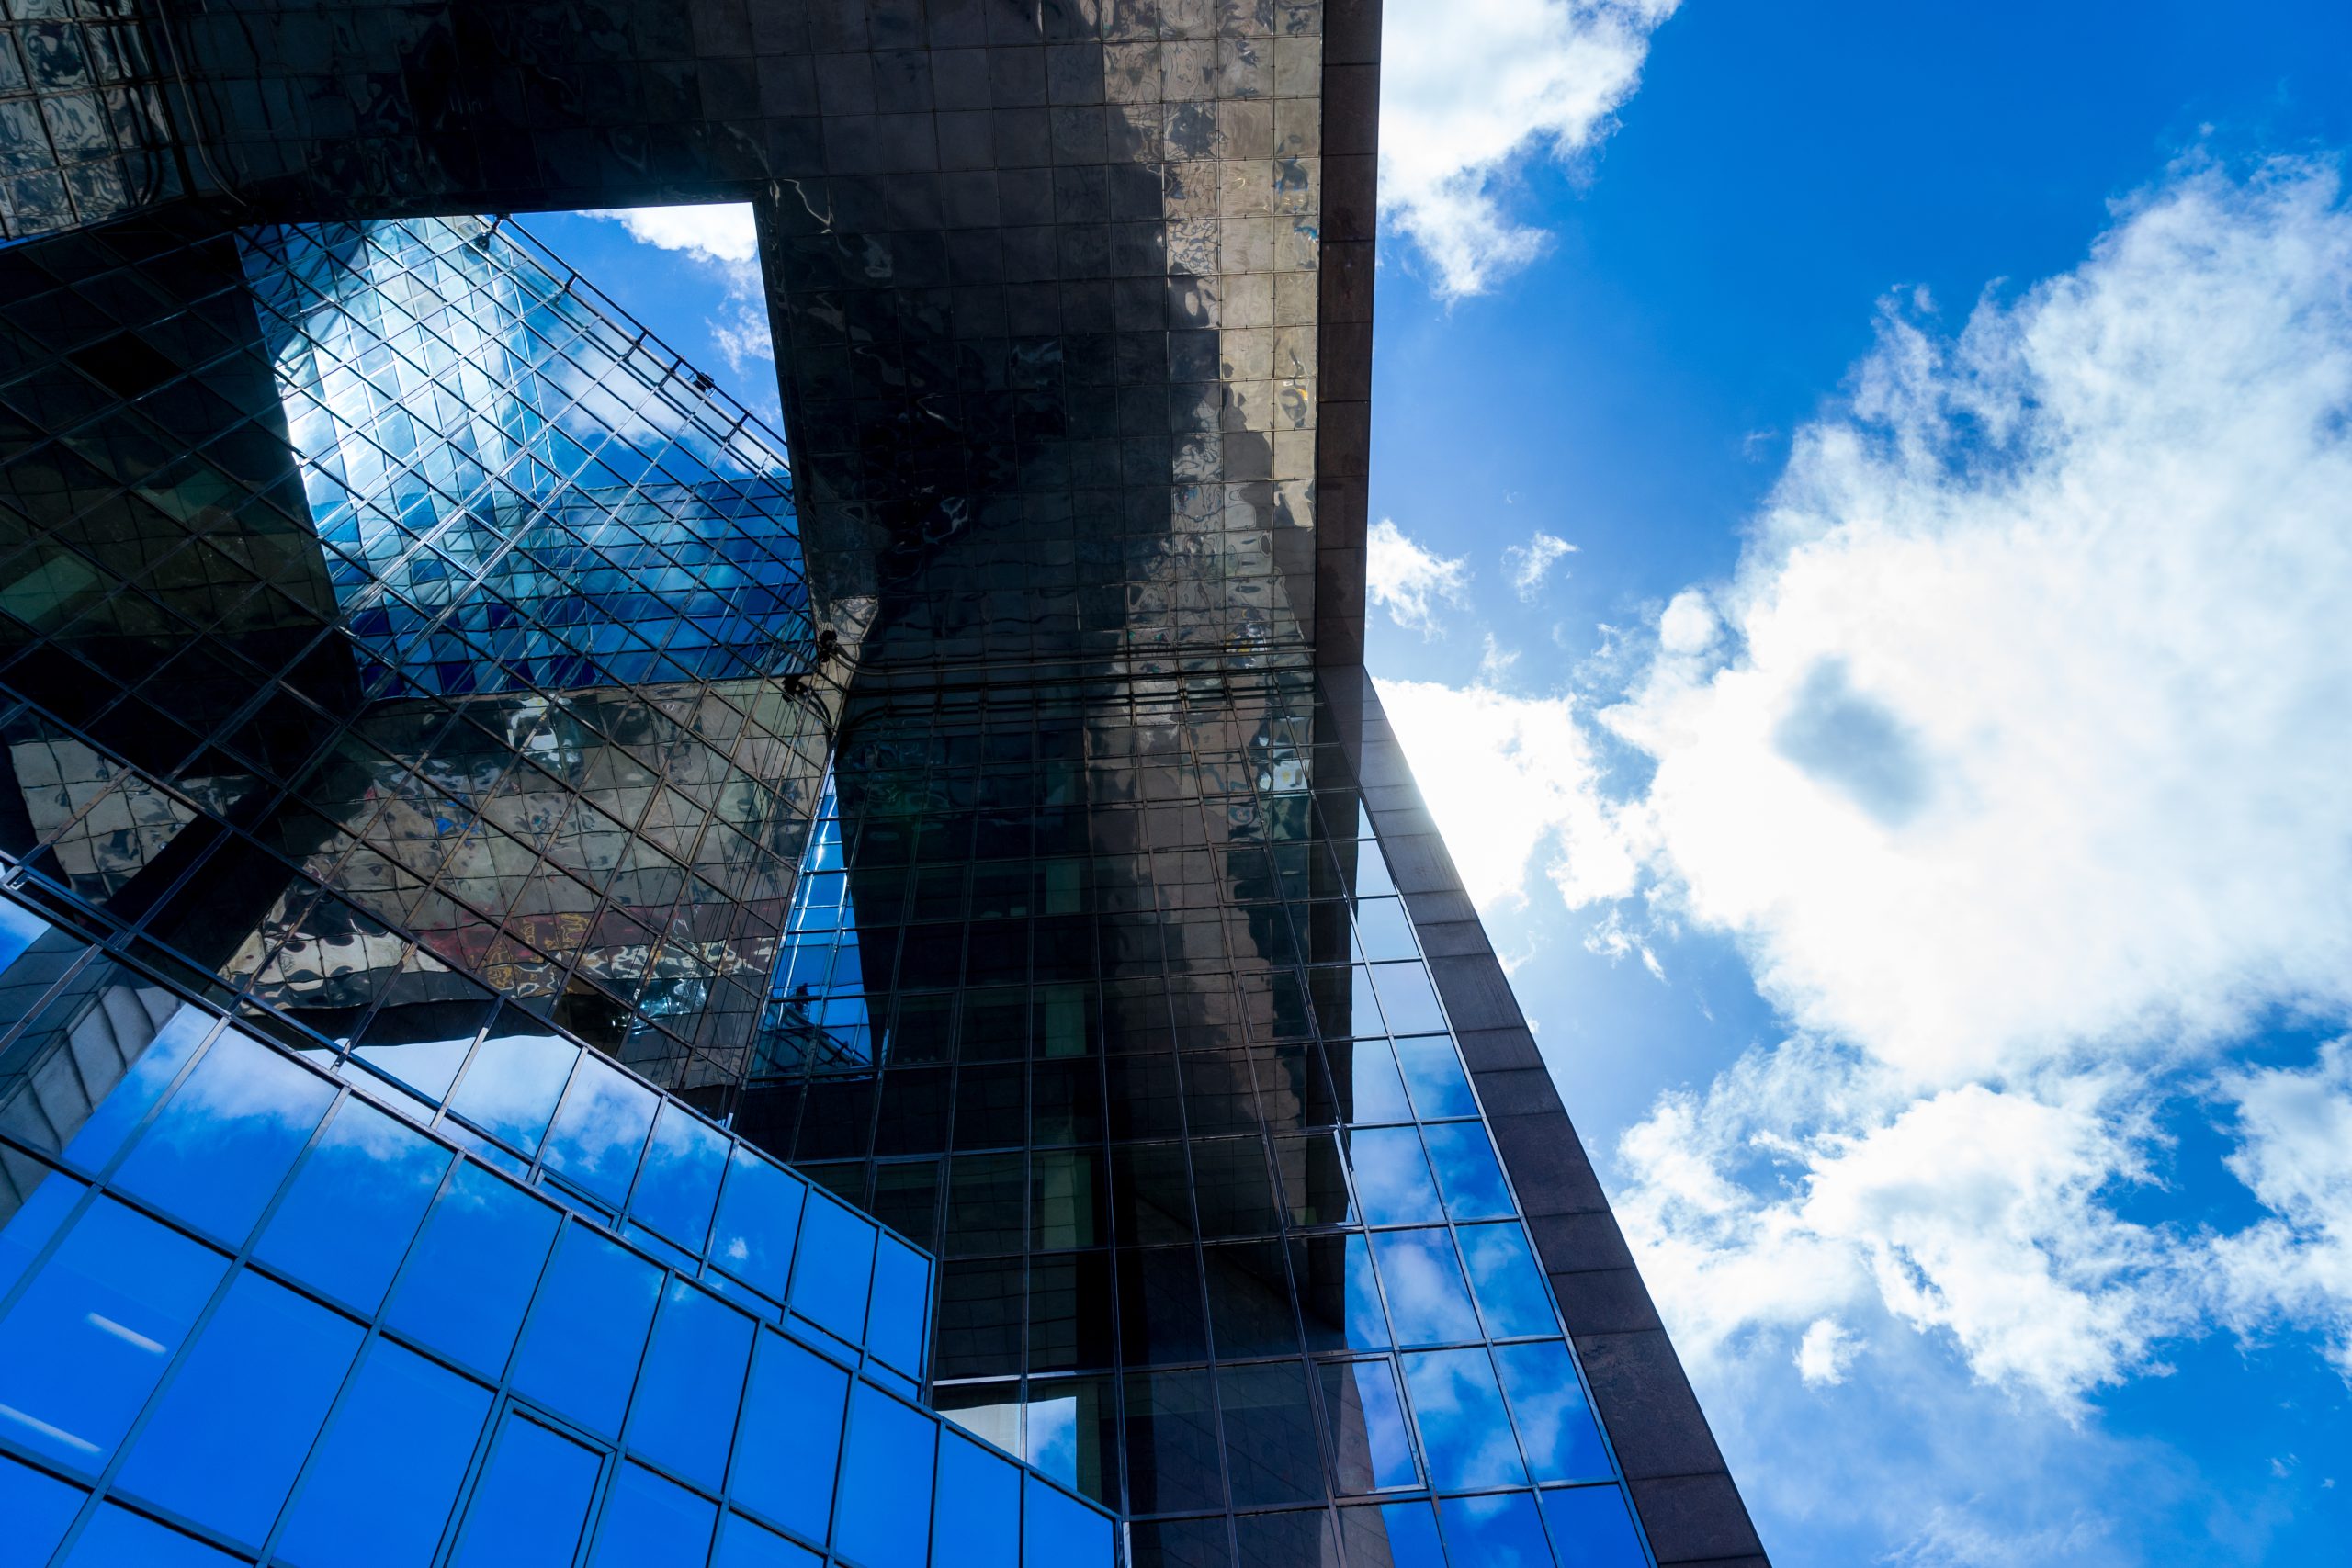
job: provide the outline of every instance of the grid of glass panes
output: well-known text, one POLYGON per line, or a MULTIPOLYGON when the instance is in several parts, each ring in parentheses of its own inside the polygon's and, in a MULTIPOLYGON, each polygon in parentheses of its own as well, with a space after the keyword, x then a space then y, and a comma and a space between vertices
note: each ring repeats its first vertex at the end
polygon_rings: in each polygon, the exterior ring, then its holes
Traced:
MULTIPOLYGON (((404 685, 340 615, 358 566, 321 546, 247 276, 248 253, 191 216, 164 214, 0 251, 0 293, 20 302, 0 365, 0 407, 23 434, 0 464, 0 849, 37 873, 137 922, 192 964, 333 1035, 358 1027, 369 1008, 429 997, 468 973, 554 1017, 672 1087, 719 1095, 735 1078, 754 1028, 827 747, 820 705, 772 678, 504 690, 547 664, 485 664, 469 696, 454 674, 420 695, 368 698, 404 685)), ((570 603, 627 626, 665 622, 624 592, 636 571, 681 570, 635 544, 568 565, 596 591, 570 603)), ((663 454, 725 455, 710 430, 771 454, 738 475, 744 487, 774 482, 772 447, 723 409, 680 423, 663 454)), ((635 402, 639 424, 695 399, 681 370, 660 400, 635 402)), ((666 354, 648 339, 613 373, 630 389, 666 354)), ((787 518, 766 513, 746 538, 767 541, 787 518)), ((708 646, 739 647, 740 615, 708 646)), ((483 292, 517 287, 492 267, 483 292)))
POLYGON ((941 1253, 937 1404, 954 1417, 1132 1517, 1136 1565, 1333 1562, 1341 1549, 1368 1568, 1432 1562, 1441 1528, 1456 1563, 1552 1562, 1621 1565, 1645 1561, 1609 1455, 1411 930, 1335 746, 1317 744, 1311 677, 1301 671, 853 698, 780 976, 824 974, 826 1016, 863 1029, 866 1065, 783 1052, 746 1094, 739 1127, 941 1253))
POLYGON ((783 454, 748 415, 507 223, 462 218, 254 228, 238 236, 275 362, 316 531, 354 637, 383 661, 369 695, 573 687, 764 675, 808 666, 814 637, 783 454))
POLYGON ((875 1568, 948 1562, 1110 1563, 1113 1530, 1101 1512, 947 1428, 916 1404, 931 1271, 924 1257, 644 1085, 566 1041, 496 1032, 362 1055, 413 1082, 453 1083, 443 1115, 346 1062, 339 1083, 9 902, 0 901, 0 1507, 14 1561, 105 1563, 474 1564, 753 1565, 846 1561, 875 1568), (86 1077, 101 1034, 115 1067, 95 1087, 86 1077), (64 1096, 61 1071, 96 1093, 64 1096))
POLYGON ((181 195, 182 187, 172 128, 161 92, 163 73, 141 7, 132 0, 15 0, 0 13, 0 241, 114 219, 132 208, 181 195))

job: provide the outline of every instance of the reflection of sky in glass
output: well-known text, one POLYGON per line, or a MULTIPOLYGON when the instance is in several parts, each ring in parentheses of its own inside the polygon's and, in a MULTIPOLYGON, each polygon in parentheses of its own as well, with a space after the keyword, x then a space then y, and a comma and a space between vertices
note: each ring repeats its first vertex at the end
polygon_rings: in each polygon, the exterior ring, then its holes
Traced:
POLYGON ((1523 1492, 1497 1496, 1445 1499, 1439 1505, 1445 1540, 1452 1561, 1485 1568, 1552 1568, 1552 1561, 1533 1497, 1523 1492))
POLYGON ((1443 1489, 1522 1484, 1529 1479, 1517 1449, 1487 1351, 1480 1348, 1410 1353, 1402 1358, 1409 1396, 1419 1424, 1432 1485, 1443 1489))
POLYGON ((1540 1495, 1560 1568, 1642 1568, 1647 1557, 1639 1545, 1621 1491, 1616 1486, 1588 1486, 1548 1490, 1540 1495))
POLYGON ((1443 1219, 1443 1212, 1425 1158, 1419 1133, 1410 1125, 1360 1130, 1349 1135, 1348 1151, 1355 1175, 1357 1196, 1365 1219, 1372 1224, 1427 1223, 1443 1219))
POLYGON ((757 1055, 762 1071, 796 1072, 812 1061, 820 1067, 873 1063, 880 1057, 883 1045, 869 1010, 854 897, 846 868, 832 773, 828 770, 818 818, 803 857, 786 933, 772 977, 757 1055))
POLYGON ((1442 1229, 1375 1233, 1373 1240, 1397 1341, 1405 1345, 1459 1342, 1478 1337, 1477 1322, 1447 1233, 1442 1229))

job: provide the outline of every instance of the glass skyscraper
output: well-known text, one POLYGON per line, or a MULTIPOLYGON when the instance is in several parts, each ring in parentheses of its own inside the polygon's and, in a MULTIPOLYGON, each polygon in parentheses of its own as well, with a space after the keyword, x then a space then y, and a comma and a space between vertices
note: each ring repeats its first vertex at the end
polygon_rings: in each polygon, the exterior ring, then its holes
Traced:
POLYGON ((1132 1564, 1136 1568, 1749 1568, 1765 1559, 1361 666, 1378 8, 1238 0, 693 0, 689 3, 13 0, 0 80, 0 1564, 1132 1564), (787 424, 768 431, 499 212, 692 199, 754 203, 787 424))

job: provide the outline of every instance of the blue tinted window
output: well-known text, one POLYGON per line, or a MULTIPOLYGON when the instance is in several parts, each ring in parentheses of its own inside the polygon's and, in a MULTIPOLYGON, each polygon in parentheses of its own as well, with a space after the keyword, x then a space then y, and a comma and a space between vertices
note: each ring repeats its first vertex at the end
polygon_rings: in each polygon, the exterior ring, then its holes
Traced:
MULTIPOLYGON (((352 1054, 369 1066, 436 1104, 444 1097, 474 1041, 474 1032, 467 1032, 446 1038, 375 1043, 365 1038, 352 1054)), ((398 1009, 386 1009, 368 1032, 373 1037, 398 1009)), ((481 1009, 472 1009, 477 1025, 481 1009)))
POLYGON ((741 1144, 733 1148, 710 1242, 710 1257, 719 1267, 780 1303, 786 1299, 806 1184, 741 1144))
POLYGON ((510 1413, 470 1502, 462 1542, 454 1561, 456 1568, 571 1568, 601 1466, 599 1455, 531 1420, 510 1413))
POLYGON ((84 1214, 0 1323, 0 1431, 39 1452, 88 1472, 103 1466, 152 1392, 227 1267, 220 1255, 113 1201, 103 1198, 84 1214))
POLYGON ((1398 1122, 1411 1120, 1411 1110, 1388 1042, 1376 1038, 1335 1043, 1327 1047, 1345 1119, 1355 1123, 1398 1122))
POLYGON ((1393 1342, 1381 1301, 1368 1235, 1356 1232, 1346 1236, 1344 1257, 1345 1343, 1351 1349, 1386 1348, 1393 1342))
POLYGON ((0 1561, 31 1566, 46 1563, 83 1504, 85 1495, 81 1490, 0 1454, 0 1520, 6 1520, 6 1534, 0 1538, 0 1552, 15 1552, 14 1558, 0 1557, 0 1561))
MULTIPOLYGON (((863 1382, 855 1386, 844 1461, 835 1541, 837 1553, 872 1568, 922 1568, 927 1560, 931 1511, 917 1501, 931 1495, 936 1427, 932 1417, 863 1382)), ((1048 1556, 1035 1559, 1039 1563, 1078 1560, 1048 1556)))
POLYGON ((1479 1337, 1477 1321, 1447 1233, 1442 1229, 1379 1233, 1372 1238, 1397 1341, 1406 1345, 1459 1342, 1479 1337))
POLYGON ((730 1494, 738 1501, 815 1541, 827 1539, 849 1378, 846 1372, 781 1335, 763 1331, 758 1345, 732 1468, 730 1494))
POLYGON ((1534 1478, 1539 1482, 1607 1479, 1612 1472, 1566 1343, 1557 1340, 1498 1348, 1495 1357, 1534 1478))
POLYGON ((1411 933, 1410 924, 1400 901, 1391 898, 1366 899, 1356 907, 1355 919, 1359 941, 1364 957, 1374 961, 1413 958, 1419 955, 1411 933))
POLYGON ((1491 1337, 1499 1338, 1559 1333, 1554 1312, 1549 1286, 1528 1245, 1524 1234, 1517 1224, 1484 1224, 1461 1227, 1456 1233, 1477 1301, 1491 1337))
POLYGON ((1428 1223, 1442 1219, 1443 1211, 1425 1157, 1419 1131, 1411 1126, 1363 1129, 1348 1134, 1347 1143, 1359 1203, 1366 1222, 1373 1224, 1428 1223))
POLYGON ((604 1510, 593 1562, 595 1568, 703 1568, 709 1551, 717 1507, 665 1479, 635 1464, 623 1464, 604 1510))
POLYGON ((793 1281, 791 1303, 794 1310, 854 1344, 863 1342, 876 1240, 876 1226, 823 1192, 812 1190, 806 1207, 799 1267, 793 1281))
POLYGON ((1442 1032, 1447 1026, 1426 969, 1419 963, 1374 964, 1374 982, 1390 1032, 1398 1035, 1442 1032))
POLYGON ((1406 1355, 1403 1359, 1407 1383, 1419 1425, 1432 1486, 1444 1489, 1523 1484, 1527 1481, 1486 1349, 1472 1348, 1406 1355))
POLYGON ((1345 1509, 1340 1514, 1341 1530, 1349 1562, 1389 1563, 1390 1568, 1446 1568, 1431 1504, 1419 1501, 1345 1509))
POLYGON ((1476 1115, 1477 1106, 1455 1048, 1450 1037, 1438 1035, 1396 1040, 1396 1049, 1417 1111, 1425 1121, 1476 1115))
POLYGON ((1024 1562, 1033 1568, 1047 1564, 1110 1564, 1113 1561, 1112 1521, 1034 1475, 1025 1478, 1024 1562))
POLYGON ((685 1280, 671 1280, 628 1415, 628 1441, 632 1449, 702 1484, 716 1489, 724 1476, 754 1326, 752 1320, 685 1280))
POLYGON ((706 1243, 729 1152, 729 1139, 680 1105, 671 1101, 662 1106, 630 1201, 630 1212, 636 1219, 691 1251, 700 1253, 706 1243))
POLYGON ((32 942, 53 929, 47 920, 13 900, 0 899, 0 972, 14 964, 32 942))
POLYGON ((114 1181, 232 1245, 243 1241, 315 1130, 335 1091, 329 1083, 244 1034, 225 1032, 192 1070, 139 1140, 114 1181))
POLYGON ((1493 1147, 1483 1124, 1476 1122, 1429 1126, 1422 1130, 1443 1189, 1448 1214, 1458 1221, 1510 1216, 1515 1211, 1493 1147))
POLYGON ((581 1224, 568 1223, 537 1298, 512 1372, 515 1388, 587 1427, 611 1438, 618 1434, 662 1289, 662 1271, 581 1224))
POLYGON ((242 1272, 208 1324, 134 1446, 118 1482, 120 1487, 238 1540, 258 1545, 269 1529, 360 1346, 360 1326, 252 1272, 242 1272))
POLYGON ((593 1056, 583 1058, 549 1134, 543 1162, 606 1204, 618 1208, 628 1191, 659 1101, 653 1091, 593 1056))
POLYGON ((93 1170, 104 1166, 169 1085, 213 1027, 214 1018, 185 1006, 164 1025, 116 1087, 101 1100, 63 1151, 69 1160, 93 1170))
POLYGON ((0 1226, 0 1298, 4 1300, 36 1255, 62 1225, 87 1189, 82 1182, 28 1162, 12 1161, 9 1175, 21 1183, 28 1171, 41 1170, 37 1185, 0 1226))
POLYGON ((293 1511, 277 1544, 277 1556, 299 1568, 424 1568, 433 1558, 490 1406, 491 1392, 380 1337, 370 1346, 305 1474, 293 1511))
POLYGON ((560 1213, 481 1167, 466 1162, 451 1176, 395 1289, 385 1322, 493 1377, 503 1369, 554 1235, 560 1213))
POLYGON ((370 1314, 377 1310, 453 1157, 449 1151, 356 1097, 345 1101, 301 1168, 256 1247, 256 1257, 370 1314))
POLYGON ((973 1568, 1021 1568, 1020 1517, 1022 1473, 1012 1462, 952 1432, 942 1430, 933 1528, 935 1540, 955 1542, 956 1562, 973 1568))
POLYGON ((1641 1568, 1646 1562, 1620 1489, 1613 1486, 1577 1487, 1546 1491, 1541 1495, 1559 1568, 1641 1568))
POLYGON ((712 1568, 823 1568, 822 1558, 737 1514, 722 1517, 718 1547, 712 1560, 712 1568))
POLYGON ((66 1559, 65 1568, 241 1568, 238 1560, 181 1534, 113 1505, 105 1505, 83 1533, 66 1559))
POLYGON ((1511 1493, 1496 1496, 1443 1499, 1439 1506, 1447 1549, 1453 1562, 1477 1564, 1481 1568, 1552 1568, 1551 1557, 1533 1497, 1527 1493, 1511 1493))
POLYGON ((579 1048, 559 1037, 538 1032, 534 1020, 514 1009, 506 1009, 475 1051, 449 1107, 482 1131, 529 1155, 537 1150, 580 1053, 579 1048))
POLYGON ((931 1264, 927 1258, 893 1236, 882 1236, 875 1262, 873 1293, 865 1340, 869 1354, 916 1377, 922 1373, 928 1339, 925 1317, 931 1296, 931 1264))
POLYGON ((1356 1493, 1418 1484, 1419 1476, 1390 1361, 1381 1359, 1344 1363, 1322 1363, 1318 1368, 1328 1418, 1338 1446, 1337 1461, 1341 1491, 1356 1493))

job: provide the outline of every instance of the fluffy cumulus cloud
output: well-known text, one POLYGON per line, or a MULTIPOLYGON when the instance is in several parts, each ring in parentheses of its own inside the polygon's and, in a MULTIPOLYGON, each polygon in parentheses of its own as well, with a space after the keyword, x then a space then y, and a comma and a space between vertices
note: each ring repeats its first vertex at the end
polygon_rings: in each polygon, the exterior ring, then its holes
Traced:
POLYGON ((1532 601, 1552 568, 1577 547, 1559 537, 1539 530, 1525 544, 1510 547, 1505 550, 1503 558, 1510 582, 1521 601, 1532 601))
POLYGON ((739 376, 752 361, 774 359, 773 335, 766 314, 764 290, 758 266, 758 240, 752 209, 746 203, 656 207, 607 210, 585 215, 622 224, 633 239, 658 248, 686 254, 711 269, 724 284, 724 313, 707 321, 713 340, 739 376))
POLYGON ((1440 557, 1411 539, 1390 518, 1374 522, 1367 531, 1366 591, 1369 603, 1383 607, 1397 625, 1429 637, 1443 636, 1443 607, 1466 608, 1469 570, 1464 559, 1440 557))
POLYGON ((1595 146, 1610 129, 1614 112, 1636 87, 1651 34, 1674 10, 1679 0, 1389 0, 1384 17, 1380 140, 1382 210, 1429 261, 1439 293, 1450 297, 1476 294, 1541 253, 1545 236, 1508 216, 1500 194, 1515 167, 1532 154, 1569 160, 1595 146))
POLYGON ((1907 1325, 1954 1349, 1975 1378, 2072 1412, 2097 1388, 2161 1365, 2165 1343, 2222 1325, 2318 1329, 2352 1376, 2352 1072, 2344 1046, 2311 1062, 2239 1071, 2230 1050, 2277 1015, 2352 1019, 2352 646, 2340 623, 2352 580, 2352 221, 2332 165, 2289 161, 2242 175, 2188 166, 2131 201, 2073 272, 1981 301, 1952 329, 1922 299, 1894 300, 1842 405, 1793 437, 1790 461, 1733 581, 1676 596, 1656 621, 1649 663, 1600 724, 1656 763, 1638 796, 1545 806, 1560 824, 1603 822, 1634 865, 1560 885, 1609 929, 1643 907, 1734 935, 1792 1033, 1693 1093, 1668 1095, 1623 1142, 1626 1216, 1695 1355, 1763 1333, 1820 1392, 1850 1375, 1869 1325, 1907 1325), (2157 1179, 2163 1120, 2193 1094, 2208 1097, 2239 1140, 2230 1169, 2271 1217, 2229 1235, 2121 1216, 2132 1191, 2157 1179))

